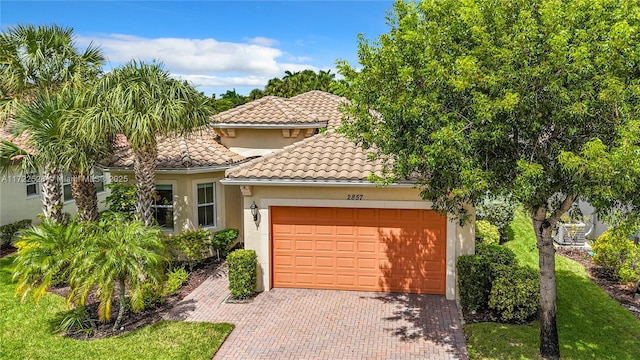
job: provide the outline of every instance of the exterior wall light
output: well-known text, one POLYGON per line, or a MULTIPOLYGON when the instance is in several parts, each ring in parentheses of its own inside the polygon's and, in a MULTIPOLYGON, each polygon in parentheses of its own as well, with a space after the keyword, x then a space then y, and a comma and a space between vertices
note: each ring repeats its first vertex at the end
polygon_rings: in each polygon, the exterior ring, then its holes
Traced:
POLYGON ((254 200, 250 206, 251 213, 253 217, 254 222, 258 220, 258 207, 255 202, 254 200))

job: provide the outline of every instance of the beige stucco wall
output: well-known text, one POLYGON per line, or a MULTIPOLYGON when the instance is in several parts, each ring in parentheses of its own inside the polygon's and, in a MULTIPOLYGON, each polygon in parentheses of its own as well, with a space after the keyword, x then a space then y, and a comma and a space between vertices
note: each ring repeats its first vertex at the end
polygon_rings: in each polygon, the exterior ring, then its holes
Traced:
MULTIPOLYGON (((241 128, 239 129, 234 129, 235 137, 225 136, 221 136, 221 143, 232 151, 245 156, 253 156, 262 155, 282 148, 304 139, 307 129, 297 129, 298 133, 297 136, 284 137, 282 129, 253 129, 241 128)), ((290 136, 297 130, 290 129, 290 136)))
MULTIPOLYGON (((211 231, 217 231, 229 227, 241 228, 241 200, 239 186, 222 186, 218 181, 224 177, 224 171, 213 171, 207 173, 189 174, 171 173, 156 173, 156 184, 172 184, 174 201, 174 227, 173 231, 166 229, 165 233, 176 233, 197 229, 197 184, 214 182, 215 186, 216 216, 216 226, 204 228, 211 231)), ((132 172, 124 171, 112 171, 113 176, 127 176, 130 183, 135 183, 135 178, 132 172)))
MULTIPOLYGON (((419 198, 419 190, 405 187, 389 187, 385 188, 367 187, 321 187, 299 186, 251 186, 251 195, 244 196, 244 236, 245 248, 254 250, 258 253, 259 270, 257 291, 270 290, 271 278, 270 263, 271 261, 270 244, 269 206, 295 206, 377 208, 412 209, 431 209, 431 204, 419 198), (254 201, 259 208, 258 222, 254 222, 251 213, 250 206, 254 201), (362 200, 346 200, 349 194, 362 195, 362 200)), ((447 259, 446 298, 451 299, 457 298, 455 261, 459 255, 467 254, 473 254, 475 250, 474 231, 473 225, 460 226, 456 219, 448 219, 447 228, 447 259)), ((474 216, 474 210, 470 208, 469 212, 474 216)))
MULTIPOLYGON (((16 167, 11 167, 7 174, 0 175, 0 226, 24 219, 30 219, 35 223, 39 222, 37 215, 42 213, 42 205, 41 184, 38 184, 38 194, 33 196, 27 196, 26 187, 23 176, 24 174, 20 168, 16 167)), ((64 202, 63 211, 69 213, 73 216, 77 214, 77 208, 74 200, 64 202)), ((98 204, 100 212, 105 209, 104 202, 109 190, 105 188, 105 191, 98 193, 98 204)), ((104 172, 105 184, 109 181, 110 177, 108 172, 104 172)))

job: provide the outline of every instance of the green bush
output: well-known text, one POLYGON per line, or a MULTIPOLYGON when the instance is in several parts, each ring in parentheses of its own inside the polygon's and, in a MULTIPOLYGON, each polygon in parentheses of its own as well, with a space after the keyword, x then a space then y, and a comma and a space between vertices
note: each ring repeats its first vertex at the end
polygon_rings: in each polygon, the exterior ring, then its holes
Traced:
POLYGON ((253 250, 240 249, 230 253, 227 258, 229 283, 229 288, 233 297, 237 299, 247 298, 253 295, 255 292, 257 280, 257 253, 253 250))
POLYGON ((16 235, 19 231, 30 227, 32 223, 32 219, 24 219, 6 225, 0 226, 0 248, 7 244, 12 244, 15 239, 16 235))
POLYGON ((76 308, 63 312, 57 314, 57 315, 53 320, 56 325, 55 332, 62 332, 66 334, 75 333, 83 333, 88 337, 96 328, 95 320, 91 319, 90 315, 84 306, 81 306, 76 308))
POLYGON ((168 272, 166 283, 162 284, 158 284, 146 283, 142 285, 142 299, 144 304, 144 308, 146 309, 154 307, 165 302, 166 298, 176 293, 188 279, 189 273, 183 268, 178 268, 168 272))
POLYGON ((475 255, 463 255, 458 257, 457 264, 458 286, 460 293, 460 299, 462 307, 470 311, 476 311, 487 308, 488 304, 488 298, 491 287, 490 268, 490 264, 487 257, 475 255))
POLYGON ((106 188, 110 189, 110 195, 106 197, 105 202, 109 210, 113 212, 123 213, 129 217, 133 218, 137 201, 136 196, 136 184, 118 183, 105 184, 106 188))
POLYGON ((217 250, 222 257, 226 256, 229 250, 230 245, 237 239, 239 234, 239 229, 227 228, 214 233, 212 243, 214 249, 217 250))
POLYGON ((205 258, 211 248, 211 232, 201 229, 188 231, 178 235, 172 235, 165 237, 164 241, 167 248, 176 260, 185 260, 189 263, 190 271, 205 258))
POLYGON ((476 243, 489 244, 499 244, 500 240, 500 235, 498 227, 492 224, 486 220, 479 220, 475 222, 475 233, 476 243))
POLYGON ((164 290, 164 295, 169 296, 173 295, 182 287, 184 283, 188 280, 189 274, 184 268, 178 268, 173 270, 168 273, 168 278, 164 290))
POLYGON ((142 285, 142 300, 144 305, 143 308, 146 309, 152 308, 159 304, 163 303, 165 301, 165 297, 163 296, 162 287, 151 283, 146 283, 142 285))
POLYGON ((532 269, 515 266, 498 265, 496 271, 499 275, 492 283, 489 299, 489 307, 494 310, 501 321, 513 323, 523 323, 529 321, 537 314, 539 305, 539 297, 540 285, 538 272, 532 269))
POLYGON ((486 257, 489 264, 490 264, 491 276, 491 280, 496 279, 497 273, 501 270, 497 267, 500 265, 513 266, 517 266, 516 256, 514 252, 508 248, 501 245, 493 244, 478 244, 476 247, 476 254, 486 257))
POLYGON ((501 239, 503 241, 507 240, 506 228, 513 220, 515 211, 517 208, 517 202, 513 200, 512 196, 510 195, 501 195, 493 196, 489 195, 485 196, 479 204, 476 204, 476 218, 479 220, 485 220, 498 227, 501 239))
POLYGON ((630 282, 640 280, 640 250, 634 242, 627 237, 625 232, 619 229, 613 228, 602 234, 595 242, 593 246, 593 250, 594 254, 593 259, 596 264, 601 266, 605 269, 618 276, 622 282, 630 282))

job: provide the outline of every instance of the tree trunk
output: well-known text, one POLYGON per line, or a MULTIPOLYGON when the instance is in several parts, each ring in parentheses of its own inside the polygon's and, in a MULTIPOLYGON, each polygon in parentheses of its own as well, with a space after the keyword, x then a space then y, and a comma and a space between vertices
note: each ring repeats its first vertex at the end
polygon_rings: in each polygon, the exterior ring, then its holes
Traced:
POLYGON ((560 359, 560 352, 556 318, 556 285, 555 262, 555 249, 551 235, 551 232, 557 220, 553 218, 546 219, 546 207, 539 207, 532 215, 532 219, 537 241, 537 245, 539 253, 540 285, 540 353, 543 359, 560 359))
POLYGON ((81 221, 93 221, 98 219, 98 208, 96 187, 91 176, 89 175, 82 175, 76 169, 71 171, 72 178, 71 185, 72 195, 76 203, 78 210, 79 217, 81 221))
POLYGON ((42 193, 43 213, 45 218, 60 223, 63 221, 62 187, 60 180, 60 169, 52 164, 48 163, 44 165, 42 177, 42 193))
POLYGON ((125 294, 125 280, 120 278, 119 283, 119 311, 115 322, 113 328, 113 330, 117 330, 118 327, 124 315, 125 309, 126 311, 125 294))
POLYGON ((155 144, 147 148, 140 149, 135 153, 134 166, 134 170, 136 181, 136 195, 137 199, 136 208, 136 213, 139 218, 145 225, 149 226, 153 224, 153 219, 152 206, 155 193, 155 167, 157 154, 157 150, 155 144))

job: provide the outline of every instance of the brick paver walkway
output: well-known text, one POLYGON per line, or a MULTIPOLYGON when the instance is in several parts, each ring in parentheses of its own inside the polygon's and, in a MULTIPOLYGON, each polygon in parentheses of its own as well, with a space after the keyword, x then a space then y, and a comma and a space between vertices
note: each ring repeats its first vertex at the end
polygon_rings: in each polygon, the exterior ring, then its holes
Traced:
POLYGON ((446 300, 443 296, 429 295, 373 293, 367 292, 276 288, 258 295, 250 304, 229 304, 224 301, 229 294, 225 268, 208 279, 168 314, 167 319, 194 321, 229 322, 236 324, 235 328, 216 355, 215 359, 411 359, 468 359, 464 337, 455 302, 446 300))

